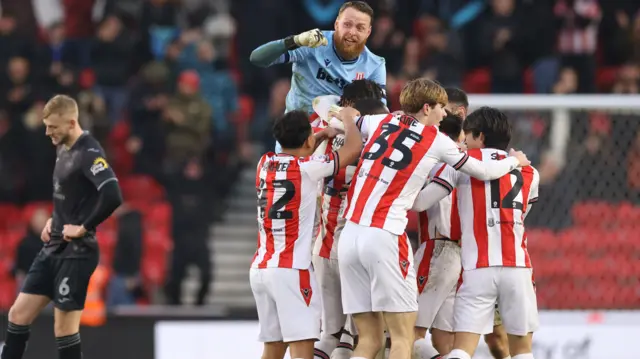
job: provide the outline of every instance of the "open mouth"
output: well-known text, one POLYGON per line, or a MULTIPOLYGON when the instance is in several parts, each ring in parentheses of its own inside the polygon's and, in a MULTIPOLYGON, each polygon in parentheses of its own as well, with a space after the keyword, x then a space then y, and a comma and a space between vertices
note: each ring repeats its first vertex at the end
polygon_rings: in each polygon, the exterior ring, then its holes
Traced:
POLYGON ((356 45, 358 42, 356 40, 350 39, 345 39, 345 41, 344 42, 349 45, 356 45))

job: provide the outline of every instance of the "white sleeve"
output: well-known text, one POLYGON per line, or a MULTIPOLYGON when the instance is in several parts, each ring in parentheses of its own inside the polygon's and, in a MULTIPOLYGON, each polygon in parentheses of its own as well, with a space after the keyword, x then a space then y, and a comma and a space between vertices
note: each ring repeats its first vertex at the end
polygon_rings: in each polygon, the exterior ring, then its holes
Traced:
POLYGON ((369 115, 361 116, 358 120, 357 118, 356 124, 359 129, 362 136, 363 140, 368 140, 371 135, 376 131, 382 121, 390 115, 384 114, 382 115, 369 115))
POLYGON ((502 160, 497 161, 485 162, 470 157, 466 152, 462 152, 452 139, 438 132, 436 139, 438 147, 440 150, 440 159, 450 165, 455 169, 463 172, 477 179, 485 181, 497 179, 517 168, 519 164, 518 160, 514 157, 508 157, 502 160))
POLYGON ((441 200, 447 197, 451 193, 448 189, 439 184, 435 182, 430 182, 425 188, 421 190, 413 204, 412 210, 418 212, 422 212, 426 210, 436 204, 441 200))
POLYGON ((526 212, 523 215, 523 220, 530 213, 532 205, 538 201, 538 197, 540 177, 538 172, 534 167, 533 171, 534 171, 530 190, 528 198, 528 204, 526 208, 526 212))
POLYGON ((334 151, 327 155, 316 155, 300 158, 299 160, 301 171, 307 173, 312 180, 320 180, 337 174, 340 168, 339 156, 337 152, 334 151))

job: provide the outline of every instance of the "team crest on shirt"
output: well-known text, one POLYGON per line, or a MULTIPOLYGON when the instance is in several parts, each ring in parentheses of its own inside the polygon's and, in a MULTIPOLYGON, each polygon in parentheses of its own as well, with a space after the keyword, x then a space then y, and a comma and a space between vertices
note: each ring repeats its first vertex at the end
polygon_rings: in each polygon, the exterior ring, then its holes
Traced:
POLYGON ((94 160, 92 165, 90 168, 91 173, 95 176, 96 175, 101 172, 109 168, 109 167, 105 159, 101 157, 99 157, 94 160))
POLYGON ((426 279, 426 277, 424 276, 419 276, 418 279, 418 283, 421 288, 424 286, 426 279))
POLYGON ((400 264, 402 274, 405 279, 408 273, 408 268, 409 262, 406 260, 401 260, 399 264, 400 264))
POLYGON ((487 222, 487 223, 489 227, 493 227, 495 226, 495 222, 493 218, 489 218, 487 222))
POLYGON ((301 288, 300 290, 303 297, 308 307, 310 304, 313 292, 311 288, 301 288))

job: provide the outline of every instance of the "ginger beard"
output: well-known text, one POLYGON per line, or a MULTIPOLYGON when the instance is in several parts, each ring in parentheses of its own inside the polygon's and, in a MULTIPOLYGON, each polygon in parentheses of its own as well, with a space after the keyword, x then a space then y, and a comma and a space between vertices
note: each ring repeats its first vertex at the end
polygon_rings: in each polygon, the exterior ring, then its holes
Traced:
POLYGON ((366 45, 366 38, 359 41, 357 37, 352 35, 347 34, 343 35, 337 29, 333 35, 334 44, 339 55, 344 59, 351 60, 356 58, 363 52, 366 45))

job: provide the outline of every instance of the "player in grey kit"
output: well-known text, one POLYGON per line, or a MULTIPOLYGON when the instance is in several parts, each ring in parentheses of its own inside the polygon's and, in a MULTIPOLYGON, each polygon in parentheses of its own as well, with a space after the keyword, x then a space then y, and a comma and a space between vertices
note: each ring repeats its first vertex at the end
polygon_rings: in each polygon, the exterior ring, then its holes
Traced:
POLYGON ((82 130, 78 121, 78 107, 76 101, 68 96, 57 95, 46 103, 43 113, 43 120, 46 127, 46 134, 57 147, 57 157, 53 177, 53 215, 47 222, 41 236, 45 245, 32 264, 20 293, 10 310, 6 340, 0 359, 21 359, 25 351, 29 337, 29 326, 48 303, 53 301, 55 309, 55 321, 54 330, 60 359, 81 359, 82 355, 79 328, 90 278, 99 262, 99 252, 95 234, 96 227, 110 216, 122 202, 122 197, 116 176, 106 160, 103 148, 89 133, 82 130))

